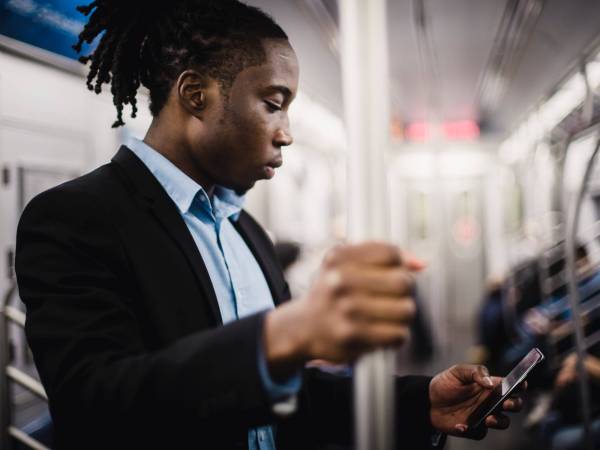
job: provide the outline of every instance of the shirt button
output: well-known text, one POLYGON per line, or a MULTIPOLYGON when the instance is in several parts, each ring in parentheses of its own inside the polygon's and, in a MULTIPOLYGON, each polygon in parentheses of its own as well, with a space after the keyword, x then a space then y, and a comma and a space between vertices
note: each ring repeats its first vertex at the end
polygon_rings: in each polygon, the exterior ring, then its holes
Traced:
POLYGON ((202 202, 206 202, 206 198, 204 196, 200 196, 200 201, 202 202))

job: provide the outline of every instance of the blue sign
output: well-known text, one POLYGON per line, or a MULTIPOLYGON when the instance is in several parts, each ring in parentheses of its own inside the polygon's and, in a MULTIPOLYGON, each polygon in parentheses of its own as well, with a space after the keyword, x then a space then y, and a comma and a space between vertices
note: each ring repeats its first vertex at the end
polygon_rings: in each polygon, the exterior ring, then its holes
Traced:
MULTIPOLYGON (((78 37, 88 18, 76 10, 76 6, 92 3, 90 0, 0 0, 0 34, 72 59, 78 59, 78 54, 71 47, 77 42, 78 37)), ((96 43, 89 47, 84 46, 83 52, 87 55, 96 43)))

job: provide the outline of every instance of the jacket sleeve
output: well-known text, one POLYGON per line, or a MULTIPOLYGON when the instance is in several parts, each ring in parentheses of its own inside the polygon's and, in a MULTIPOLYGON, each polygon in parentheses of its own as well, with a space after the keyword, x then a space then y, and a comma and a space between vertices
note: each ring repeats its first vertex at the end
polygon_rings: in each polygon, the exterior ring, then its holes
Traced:
POLYGON ((111 223, 99 200, 90 194, 64 188, 51 190, 35 198, 24 211, 17 231, 16 270, 21 298, 27 306, 26 335, 47 394, 58 435, 62 426, 72 434, 80 433, 100 440, 106 434, 130 436, 136 439, 142 436, 156 445, 161 438, 169 439, 170 446, 184 430, 215 429, 226 426, 244 428, 268 419, 268 401, 261 383, 257 364, 264 316, 257 314, 218 328, 191 334, 162 349, 150 351, 145 347, 141 329, 141 311, 137 308, 134 284, 115 224, 111 223), (164 438, 176 430, 175 436, 164 438))
MULTIPOLYGON (((349 377, 342 377, 323 372, 317 369, 307 369, 305 373, 304 394, 298 414, 282 422, 278 427, 279 432, 278 439, 286 448, 293 449, 310 448, 325 444, 333 444, 351 446, 354 439, 353 379, 349 377), (305 430, 312 430, 308 435, 305 430)), ((436 432, 430 421, 429 385, 431 378, 423 376, 406 376, 396 378, 396 449, 427 449, 442 448, 431 443, 436 432)))

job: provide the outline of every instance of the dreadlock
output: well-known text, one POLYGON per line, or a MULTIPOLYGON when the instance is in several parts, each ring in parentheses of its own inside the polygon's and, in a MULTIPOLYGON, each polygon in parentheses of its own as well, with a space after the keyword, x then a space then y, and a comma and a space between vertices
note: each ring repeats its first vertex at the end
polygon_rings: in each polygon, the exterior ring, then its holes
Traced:
POLYGON ((86 82, 88 88, 98 94, 102 91, 102 85, 110 83, 113 102, 117 111, 117 120, 113 123, 112 128, 124 125, 123 116, 124 105, 130 104, 132 109, 131 117, 136 117, 137 109, 136 95, 140 84, 148 88, 150 95, 150 110, 153 116, 157 116, 167 100, 170 89, 180 73, 189 68, 193 68, 218 81, 225 96, 239 72, 246 68, 264 63, 266 57, 262 44, 263 39, 287 39, 285 32, 265 12, 234 0, 173 0, 164 2, 136 0, 97 0, 85 6, 78 6, 77 10, 90 17, 73 48, 80 54, 84 43, 89 44, 101 35, 100 40, 95 50, 91 54, 78 58, 84 64, 91 62, 86 82))

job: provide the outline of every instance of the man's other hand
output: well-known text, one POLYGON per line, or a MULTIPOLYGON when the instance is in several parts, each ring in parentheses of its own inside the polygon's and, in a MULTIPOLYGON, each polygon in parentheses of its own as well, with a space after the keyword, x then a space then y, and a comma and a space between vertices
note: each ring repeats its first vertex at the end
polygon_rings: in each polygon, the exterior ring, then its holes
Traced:
POLYGON ((414 272, 424 269, 424 263, 402 251, 396 246, 381 242, 367 242, 355 245, 341 245, 334 248, 326 255, 314 283, 306 296, 283 305, 267 315, 265 327, 265 341, 267 358, 270 368, 276 370, 282 366, 281 362, 294 360, 297 365, 312 359, 322 359, 335 363, 351 362, 363 354, 379 347, 399 346, 409 337, 409 328, 416 309, 412 294, 414 286, 414 272))

